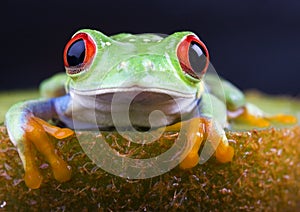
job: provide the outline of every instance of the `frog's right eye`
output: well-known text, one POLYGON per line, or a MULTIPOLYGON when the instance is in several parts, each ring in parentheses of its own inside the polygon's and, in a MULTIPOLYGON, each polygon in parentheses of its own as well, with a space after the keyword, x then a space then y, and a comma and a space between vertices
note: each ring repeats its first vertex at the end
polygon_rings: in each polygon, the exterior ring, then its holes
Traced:
POLYGON ((209 56, 208 51, 206 47, 203 42, 200 41, 197 37, 193 35, 189 35, 180 43, 177 50, 177 54, 182 70, 188 75, 194 78, 195 79, 201 79, 206 72, 207 69, 209 64, 209 56))
POLYGON ((66 68, 68 74, 70 74, 70 75, 79 73, 86 69, 91 63, 92 62, 96 52, 96 45, 92 38, 87 34, 85 33, 78 33, 68 42, 64 50, 64 64, 66 68))

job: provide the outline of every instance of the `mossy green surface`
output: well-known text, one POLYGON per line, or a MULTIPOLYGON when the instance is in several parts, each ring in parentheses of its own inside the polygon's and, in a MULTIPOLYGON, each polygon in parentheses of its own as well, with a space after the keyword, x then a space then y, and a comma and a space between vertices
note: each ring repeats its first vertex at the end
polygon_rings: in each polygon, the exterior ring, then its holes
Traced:
POLYGON ((10 107, 14 104, 20 101, 30 100, 31 99, 35 99, 39 97, 39 92, 36 90, 17 90, 13 91, 1 91, 0 94, 0 123, 3 123, 4 121, 5 114, 10 107))
MULTIPOLYGON (((132 211, 155 211, 160 210, 203 211, 300 211, 300 126, 277 129, 253 130, 236 132, 228 130, 227 135, 236 151, 232 163, 222 164, 217 162, 214 157, 204 164, 187 171, 182 170, 177 167, 165 174, 150 179, 130 180, 111 175, 95 165, 84 153, 75 137, 59 141, 54 141, 62 155, 72 168, 73 174, 71 181, 61 184, 54 180, 50 168, 40 154, 37 159, 44 177, 44 181, 41 189, 31 190, 26 187, 22 178, 24 173, 22 166, 15 147, 10 143, 5 126, 0 126, 0 208, 5 211, 20 210, 29 210, 38 211, 42 210, 75 211, 89 209, 93 210, 132 211)), ((128 147, 128 143, 120 139, 119 135, 108 132, 104 134, 112 147, 123 150, 128 147)), ((165 134, 157 143, 162 150, 169 148, 176 136, 176 132, 165 134)), ((93 136, 88 132, 79 132, 78 137, 93 141, 93 136)), ((144 157, 150 156, 158 147, 154 146, 143 151, 144 157)), ((292 110, 297 115, 299 107, 295 106, 292 110)), ((258 96, 261 101, 266 100, 263 96, 258 96)), ((280 101, 287 101, 282 97, 280 101)), ((274 101, 271 97, 268 101, 274 101)), ((130 148, 127 152, 132 152, 130 148)))

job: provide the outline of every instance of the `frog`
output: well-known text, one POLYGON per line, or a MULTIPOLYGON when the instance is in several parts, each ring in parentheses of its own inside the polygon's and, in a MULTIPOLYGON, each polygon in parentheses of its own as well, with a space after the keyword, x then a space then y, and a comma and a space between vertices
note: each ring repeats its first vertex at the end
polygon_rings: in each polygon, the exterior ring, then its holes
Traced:
MULTIPOLYGON (((111 112, 111 106, 114 95, 119 94, 114 101, 121 106, 128 96, 137 93, 130 110, 131 124, 138 129, 149 129, 150 125, 148 118, 152 110, 158 110, 164 113, 164 120, 158 116, 153 127, 158 129, 164 124, 168 130, 177 129, 178 123, 187 122, 188 128, 187 138, 192 146, 190 150, 178 165, 182 169, 190 169, 199 164, 199 149, 209 134, 217 143, 214 154, 217 160, 222 163, 232 162, 234 155, 234 149, 226 137, 225 130, 231 120, 239 120, 260 127, 268 127, 272 121, 291 123, 296 121, 294 117, 283 114, 268 116, 256 107, 246 102, 245 96, 242 91, 228 81, 206 73, 210 66, 210 56, 206 46, 195 33, 188 31, 182 31, 167 35, 152 33, 136 34, 124 33, 108 36, 98 30, 88 29, 83 29, 76 32, 67 43, 63 52, 63 61, 66 73, 59 73, 40 84, 41 98, 17 103, 10 108, 6 114, 5 123, 11 141, 16 147, 25 171, 24 178, 25 184, 32 189, 39 189, 44 179, 36 163, 36 156, 37 152, 43 155, 51 168, 55 179, 62 183, 70 180, 72 175, 71 168, 58 151, 53 143, 53 139, 64 139, 74 135, 74 129, 90 129, 94 128, 110 130, 115 127, 111 112), (97 124, 91 123, 91 116, 96 116, 97 124), (62 127, 54 124, 53 119, 64 125, 62 127), (223 93, 216 84, 216 80, 221 84, 223 93), (214 107, 216 112, 211 112, 214 107)), ((125 112, 121 107, 116 113, 121 114, 125 112)), ((121 127, 126 127, 126 123, 121 123, 121 127)))

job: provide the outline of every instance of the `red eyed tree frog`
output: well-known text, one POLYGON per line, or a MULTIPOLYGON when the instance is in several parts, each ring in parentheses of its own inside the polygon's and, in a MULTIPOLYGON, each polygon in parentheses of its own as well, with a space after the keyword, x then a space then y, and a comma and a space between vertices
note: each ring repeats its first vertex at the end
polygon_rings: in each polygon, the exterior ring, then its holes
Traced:
MULTIPOLYGON (((149 128, 148 116, 152 110, 160 110, 165 114, 166 120, 165 124, 170 126, 184 119, 190 119, 190 133, 194 143, 192 149, 179 165, 184 169, 193 167, 199 163, 198 151, 202 141, 210 128, 214 139, 219 140, 215 153, 216 158, 221 162, 228 162, 232 160, 235 151, 229 144, 223 129, 229 118, 237 118, 258 126, 268 126, 270 119, 286 122, 295 122, 293 117, 281 115, 269 117, 247 105, 243 93, 230 83, 221 79, 226 104, 220 101, 220 92, 214 85, 214 81, 211 76, 204 76, 209 65, 209 53, 203 42, 193 32, 177 32, 168 36, 157 34, 140 34, 136 35, 123 33, 109 37, 98 31, 86 29, 77 32, 66 45, 63 56, 66 74, 59 74, 43 82, 41 86, 41 92, 44 98, 17 103, 6 114, 6 124, 10 139, 17 148, 25 170, 25 184, 31 188, 39 188, 42 182, 42 177, 36 164, 33 148, 43 154, 51 166, 55 179, 61 182, 68 181, 71 177, 71 170, 67 163, 58 155, 56 149, 49 139, 50 135, 60 140, 73 134, 74 125, 83 129, 87 129, 96 127, 106 129, 114 126, 111 114, 111 103, 113 95, 120 92, 125 99, 128 93, 139 92, 139 96, 133 101, 130 111, 131 123, 138 128, 149 128), (67 128, 59 128, 48 123, 52 118, 64 123, 67 128), (211 110, 211 101, 218 112, 218 117, 214 119, 211 110), (91 114, 96 116, 97 126, 93 126, 90 122, 91 114), (96 95, 96 104, 92 104, 95 100, 96 95), (73 116, 75 110, 77 116, 73 116)), ((155 127, 159 127, 161 120, 157 119, 155 127)), ((118 102, 122 105, 122 97, 118 102)), ((119 113, 127 112, 120 109, 119 113)))

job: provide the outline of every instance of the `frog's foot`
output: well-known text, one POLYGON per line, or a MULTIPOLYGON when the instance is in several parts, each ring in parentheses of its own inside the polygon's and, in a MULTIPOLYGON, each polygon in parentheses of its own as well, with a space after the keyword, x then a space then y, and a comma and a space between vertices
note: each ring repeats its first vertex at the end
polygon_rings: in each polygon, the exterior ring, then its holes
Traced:
POLYGON ((231 147, 228 143, 228 141, 226 137, 223 137, 220 142, 216 150, 216 158, 219 162, 224 163, 231 162, 234 155, 234 151, 233 147, 231 147))
POLYGON ((228 119, 247 124, 248 125, 259 127, 264 128, 262 127, 267 127, 271 126, 271 123, 275 122, 281 124, 293 124, 297 123, 297 118, 291 115, 282 114, 274 115, 268 115, 263 113, 260 109, 255 106, 251 104, 246 104, 246 106, 242 107, 235 111, 229 111, 228 114, 228 119))
POLYGON ((173 132, 181 130, 181 128, 184 126, 182 125, 186 123, 183 122, 180 122, 176 123, 172 125, 171 125, 161 128, 157 129, 163 132, 173 132))
POLYGON ((270 121, 270 122, 274 122, 282 124, 296 124, 297 122, 297 118, 295 116, 283 114, 276 114, 278 115, 270 116, 266 116, 266 119, 270 121))
POLYGON ((192 168, 198 164, 199 160, 199 156, 198 152, 200 148, 201 144, 204 139, 205 131, 205 120, 201 118, 194 118, 187 122, 188 126, 187 135, 187 139, 188 145, 192 145, 191 149, 190 150, 186 156, 181 162, 179 166, 183 169, 187 169, 192 168))
POLYGON ((188 126, 187 137, 189 145, 193 145, 191 149, 187 155, 184 159, 180 164, 180 168, 186 169, 195 167, 199 162, 199 150, 203 141, 205 140, 211 144, 215 150, 215 155, 218 161, 224 163, 232 161, 234 154, 234 150, 228 143, 224 130, 211 119, 199 118, 195 118, 188 122, 188 126))
POLYGON ((65 138, 73 135, 73 131, 69 129, 65 128, 62 129, 51 125, 44 121, 36 117, 32 116, 28 119, 24 128, 25 134, 23 144, 24 148, 22 151, 21 157, 24 164, 25 172, 25 182, 28 187, 33 188, 39 188, 42 181, 42 177, 35 163, 35 153, 33 150, 33 146, 43 155, 45 156, 46 160, 50 163, 55 179, 60 182, 64 182, 69 180, 71 176, 71 172, 70 168, 64 160, 59 156, 58 152, 55 148, 50 139, 47 133, 59 139, 65 138))
MULTIPOLYGON (((213 119, 208 119, 207 122, 206 126, 206 130, 207 136, 206 134, 207 139, 206 139, 215 150, 215 154, 216 158, 219 162, 224 163, 231 162, 233 158, 234 154, 234 149, 229 144, 224 130, 218 122, 217 122, 213 119)), ((204 147, 202 151, 204 151, 204 147)))
POLYGON ((228 120, 232 120, 237 122, 244 123, 248 125, 259 127, 266 127, 270 126, 270 121, 269 121, 263 116, 261 112, 257 113, 251 113, 250 110, 247 109, 247 107, 242 107, 234 111, 229 111, 227 112, 228 118, 228 120))

